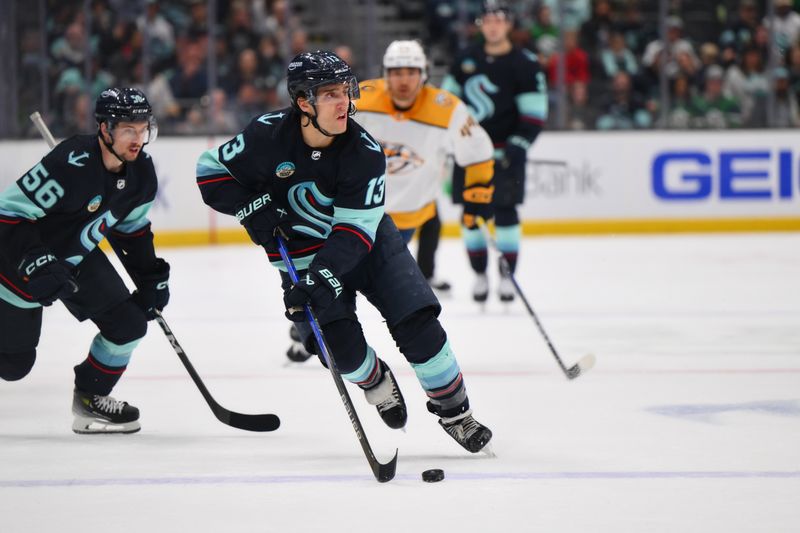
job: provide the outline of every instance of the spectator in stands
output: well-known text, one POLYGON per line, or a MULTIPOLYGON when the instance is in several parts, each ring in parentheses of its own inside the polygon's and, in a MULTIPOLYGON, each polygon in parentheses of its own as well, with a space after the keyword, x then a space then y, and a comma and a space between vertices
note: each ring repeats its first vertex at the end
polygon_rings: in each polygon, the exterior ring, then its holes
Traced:
POLYGON ((689 62, 699 67, 699 60, 696 55, 692 44, 682 36, 683 24, 681 19, 672 15, 666 19, 666 27, 667 41, 666 45, 659 39, 650 42, 646 48, 641 63, 656 73, 662 69, 669 78, 674 78, 685 68, 685 64, 679 64, 678 56, 688 56, 689 62))
POLYGON ((611 35, 614 30, 614 24, 612 18, 612 9, 610 0, 597 0, 594 4, 592 17, 581 26, 580 35, 580 42, 583 48, 593 51, 609 47, 611 35))
POLYGON ((613 79, 612 92, 601 107, 601 116, 597 119, 596 128, 602 130, 646 129, 652 126, 652 118, 640 96, 632 91, 631 77, 625 72, 619 71, 613 79))
POLYGON ((261 37, 259 42, 258 53, 259 67, 264 76, 269 80, 270 85, 277 86, 284 77, 285 73, 285 64, 284 60, 279 54, 279 48, 274 36, 270 34, 261 37))
POLYGON ((647 36, 649 32, 645 29, 644 17, 641 11, 637 0, 627 0, 624 4, 621 14, 617 19, 616 23, 616 27, 624 36, 626 47, 631 50, 634 54, 639 55, 642 53, 646 44, 649 40, 647 36))
POLYGON ((689 77, 685 74, 681 73, 671 82, 671 87, 670 108, 666 118, 667 124, 657 124, 661 127, 665 127, 671 129, 688 129, 691 124, 691 116, 692 96, 691 92, 692 84, 689 77))
POLYGON ((742 112, 742 122, 744 126, 753 127, 761 127, 766 125, 766 99, 770 84, 763 67, 763 58, 758 47, 751 46, 744 51, 740 65, 735 64, 727 70, 724 82, 724 89, 727 94, 739 102, 742 112))
POLYGON ((191 106, 190 100, 200 98, 205 95, 208 89, 208 78, 206 70, 204 38, 196 38, 194 39, 187 39, 182 47, 178 47, 177 54, 178 65, 170 79, 170 87, 174 96, 184 110, 188 111, 191 106))
POLYGON ((138 29, 147 40, 148 52, 151 57, 151 65, 153 65, 153 70, 159 71, 166 66, 174 55, 175 49, 175 40, 174 29, 172 25, 160 12, 160 8, 157 0, 146 0, 146 13, 137 18, 137 25, 138 29))
MULTIPOLYGON (((785 51, 800 40, 800 15, 793 10, 791 0, 774 0, 775 10, 775 31, 776 43, 781 51, 785 51)), ((764 21, 764 25, 768 30, 770 27, 770 22, 765 16, 764 21)))
POLYGON ((706 70, 704 85, 704 92, 692 100, 692 113, 694 117, 692 123, 693 127, 712 129, 725 129, 739 127, 741 123, 741 112, 736 100, 726 96, 723 91, 723 82, 724 72, 721 66, 712 65, 706 70))
POLYGON ((595 125, 596 115, 593 109, 589 104, 588 92, 588 84, 581 82, 575 82, 569 88, 569 103, 566 124, 566 128, 572 130, 585 130, 590 129, 595 125))
POLYGON ((557 41, 559 29, 552 21, 552 12, 549 6, 541 4, 536 10, 533 24, 530 29, 531 45, 532 49, 538 52, 546 52, 552 48, 551 44, 557 41))
POLYGON ((787 69, 783 67, 779 67, 774 70, 773 78, 774 80, 775 100, 774 127, 783 128, 795 128, 800 126, 800 111, 797 96, 790 84, 789 73, 787 69))
POLYGON ((758 12, 755 0, 740 0, 736 18, 731 22, 721 34, 719 40, 720 47, 724 49, 731 46, 736 52, 741 52, 752 44, 758 24, 758 12))
POLYGON ((600 50, 599 57, 598 71, 603 78, 609 80, 613 79, 617 72, 625 72, 632 78, 638 75, 639 71, 639 65, 634 53, 626 46, 624 35, 618 31, 612 31, 609 36, 606 47, 600 50))
POLYGON ((793 45, 785 54, 785 64, 789 74, 790 86, 795 93, 800 95, 800 42, 793 45))
MULTIPOLYGON (((64 35, 56 39, 50 47, 50 55, 59 70, 63 70, 71 67, 82 68, 85 57, 85 42, 86 38, 85 27, 81 22, 73 21, 66 29, 64 35)), ((92 49, 92 53, 96 50, 92 49)))
POLYGON ((248 4, 241 0, 236 0, 231 3, 226 26, 225 31, 229 45, 230 52, 236 56, 240 56, 241 52, 247 49, 256 49, 258 45, 258 40, 256 34, 253 29, 253 19, 248 4))
MULTIPOLYGON (((575 30, 568 30, 564 32, 565 64, 565 80, 568 90, 571 85, 577 82, 587 84, 590 78, 589 71, 589 61, 587 52, 579 47, 578 38, 578 32, 575 30)), ((558 80, 558 65, 562 61, 560 53, 556 52, 549 59, 545 67, 547 72, 549 85, 555 86, 558 80)))

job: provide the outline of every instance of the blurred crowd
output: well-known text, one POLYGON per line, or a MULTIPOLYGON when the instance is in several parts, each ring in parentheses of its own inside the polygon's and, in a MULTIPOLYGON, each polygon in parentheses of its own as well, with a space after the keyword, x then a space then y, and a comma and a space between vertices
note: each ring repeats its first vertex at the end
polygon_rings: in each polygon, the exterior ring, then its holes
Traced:
MULTIPOLYGON (((660 38, 655 2, 649 2, 650 10, 646 13, 638 0, 561 0, 561 6, 554 0, 524 1, 514 2, 517 22, 513 35, 514 43, 536 52, 548 75, 552 103, 557 105, 556 90, 560 69, 566 86, 567 129, 714 128, 763 127, 768 125, 769 92, 773 90, 774 106, 773 127, 794 127, 800 125, 800 0, 775 0, 774 29, 767 17, 765 1, 739 0, 725 7, 725 2, 670 1, 674 13, 684 12, 686 21, 675 13, 666 19, 666 41, 660 38), (668 98, 662 99, 661 73, 667 80, 668 98), (666 110, 661 107, 663 101, 670 102, 666 110), (564 53, 558 52, 562 42, 564 53)), ((448 0, 428 0, 432 34, 438 34, 451 50, 464 42, 460 36, 446 29, 456 27, 459 14, 448 0)), ((480 34, 469 24, 466 32, 475 38, 480 34)), ((479 9, 477 1, 471 8, 479 9)), ((557 115, 551 113, 551 123, 557 115)))
MULTIPOLYGON (((516 11, 513 41, 537 53, 548 76, 553 108, 557 103, 558 80, 564 75, 567 129, 707 128, 763 127, 767 124, 768 96, 774 79, 774 127, 800 126, 800 0, 775 0, 774 29, 766 17, 764 1, 740 0, 726 11, 710 1, 705 12, 697 10, 702 1, 682 3, 696 7, 691 13, 679 8, 666 21, 666 42, 661 40, 653 11, 644 11, 639 0, 561 0, 521 0, 511 3, 516 11), (669 108, 662 110, 661 73, 667 78, 669 108), (693 24, 697 12, 705 13, 708 17, 693 24)), ((93 0, 88 17, 81 2, 48 0, 46 33, 50 120, 58 136, 85 130, 94 99, 106 86, 127 85, 143 88, 153 105, 162 132, 177 134, 229 133, 238 131, 255 113, 287 104, 283 83, 286 61, 299 52, 318 47, 284 0, 217 0, 217 12, 209 14, 206 0, 93 0), (214 61, 209 62, 209 20, 214 21, 214 61)), ((452 57, 458 47, 480 38, 472 22, 480 1, 428 0, 427 47, 442 50, 445 58, 452 57), (466 25, 459 25, 459 6, 467 6, 466 25)), ((42 75, 39 28, 31 26, 20 29, 20 87, 34 87, 42 75)), ((33 110, 41 103, 35 90, 20 93, 20 108, 33 110)), ((351 49, 342 45, 335 50, 350 62, 354 61, 351 49)), ((556 113, 551 113, 551 127, 555 127, 556 113)))

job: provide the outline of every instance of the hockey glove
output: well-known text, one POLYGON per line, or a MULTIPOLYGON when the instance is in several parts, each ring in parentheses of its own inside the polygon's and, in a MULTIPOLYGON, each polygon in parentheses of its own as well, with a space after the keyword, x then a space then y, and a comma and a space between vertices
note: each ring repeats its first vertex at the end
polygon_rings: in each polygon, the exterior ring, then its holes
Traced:
POLYGON ((307 272, 299 278, 298 282, 284 294, 284 302, 286 309, 285 315, 290 321, 301 322, 306 320, 303 304, 310 304, 315 313, 320 314, 340 295, 343 289, 342 285, 336 276, 327 268, 311 266, 307 272))
POLYGON ((463 197, 464 203, 463 207, 462 224, 469 229, 474 229, 477 223, 476 218, 481 217, 489 221, 493 216, 493 211, 491 203, 494 190, 494 186, 481 184, 466 188, 463 193, 463 197))
POLYGON ((168 304, 170 296, 168 283, 170 268, 169 264, 161 258, 157 258, 154 269, 145 273, 131 271, 130 274, 137 288, 134 292, 131 299, 137 306, 141 308, 145 315, 148 321, 155 318, 155 310, 161 311, 168 304))
POLYGON ((288 223, 285 219, 287 211, 272 201, 271 194, 267 192, 258 195, 237 209, 235 217, 245 228, 252 241, 258 245, 265 246, 273 241, 275 235, 281 235, 285 240, 289 240, 288 223))
POLYGON ((71 273, 69 264, 60 260, 43 248, 37 248, 28 253, 18 267, 18 273, 26 283, 24 289, 36 301, 44 306, 49 306, 56 300, 76 293, 80 287, 71 273))

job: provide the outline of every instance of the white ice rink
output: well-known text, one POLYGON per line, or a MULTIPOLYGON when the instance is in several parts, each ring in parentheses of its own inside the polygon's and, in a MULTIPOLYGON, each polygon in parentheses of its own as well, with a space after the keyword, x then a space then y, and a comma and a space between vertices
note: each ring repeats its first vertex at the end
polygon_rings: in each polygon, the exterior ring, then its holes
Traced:
POLYGON ((142 409, 142 432, 125 436, 79 436, 71 433, 72 366, 83 359, 95 331, 92 324, 77 324, 59 303, 47 311, 36 367, 22 383, 0 382, 0 532, 370 532, 725 532, 800 532, 800 234, 743 234, 715 236, 665 236, 526 239, 517 277, 567 365, 589 352, 598 356, 596 369, 572 382, 565 379, 521 302, 504 309, 494 296, 483 313, 469 299, 471 276, 459 241, 445 240, 439 252, 439 274, 455 283, 455 296, 444 301, 442 319, 463 370, 476 417, 493 428, 495 458, 469 454, 456 445, 425 410, 425 396, 376 313, 362 301, 363 322, 369 341, 395 371, 410 409, 407 433, 387 429, 357 389, 349 389, 374 450, 383 462, 400 448, 396 479, 383 485, 373 479, 328 372, 315 362, 286 365, 287 330, 275 273, 255 246, 161 250, 172 265, 172 302, 163 313, 212 393, 224 407, 242 412, 279 414, 283 424, 276 433, 247 433, 216 421, 155 322, 114 393, 142 409), (422 483, 420 473, 429 468, 443 468, 447 479, 437 484, 422 483))

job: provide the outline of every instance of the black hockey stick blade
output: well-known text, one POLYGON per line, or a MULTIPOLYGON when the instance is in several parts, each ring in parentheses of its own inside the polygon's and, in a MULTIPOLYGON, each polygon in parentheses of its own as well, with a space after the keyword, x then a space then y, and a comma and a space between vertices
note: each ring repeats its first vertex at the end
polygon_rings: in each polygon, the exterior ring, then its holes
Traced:
POLYGON ((249 431, 260 432, 273 431, 279 428, 280 420, 278 416, 273 414, 244 414, 231 411, 221 406, 213 397, 208 390, 186 355, 184 350, 178 342, 171 329, 159 311, 156 311, 156 320, 193 381, 216 417, 221 422, 235 428, 249 431))
POLYGON ((396 449, 395 455, 388 463, 384 464, 375 461, 373 468, 373 472, 378 482, 384 483, 393 479, 395 475, 396 467, 398 456, 398 449, 396 449))

